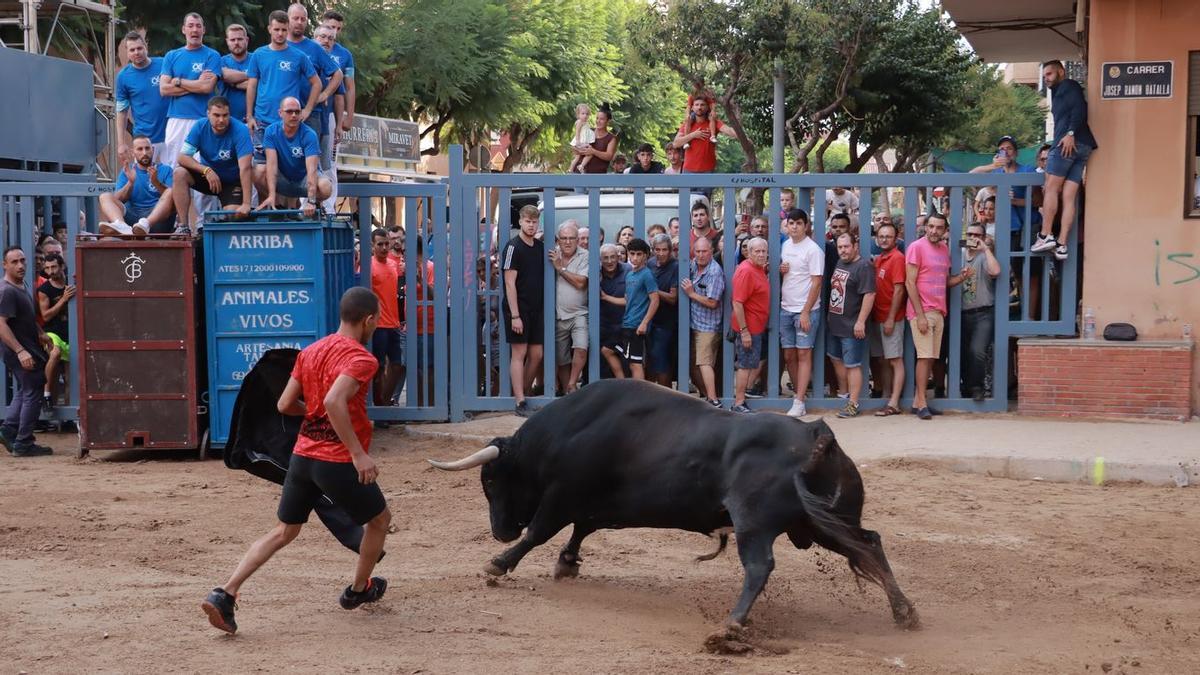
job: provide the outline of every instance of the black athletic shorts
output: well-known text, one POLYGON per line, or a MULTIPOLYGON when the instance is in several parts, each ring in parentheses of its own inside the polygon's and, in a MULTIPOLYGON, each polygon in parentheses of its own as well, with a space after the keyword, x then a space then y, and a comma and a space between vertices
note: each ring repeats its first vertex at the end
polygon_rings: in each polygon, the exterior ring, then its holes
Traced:
POLYGON ((623 357, 631 363, 635 363, 640 364, 644 362, 647 349, 647 335, 638 335, 635 328, 623 328, 622 337, 622 341, 616 347, 616 351, 623 357))
POLYGON ((307 522, 309 515, 325 495, 346 512, 356 524, 363 525, 384 511, 386 507, 386 501, 377 483, 363 484, 359 481, 357 471, 352 463, 329 462, 293 454, 288 468, 278 509, 278 519, 285 524, 302 524, 307 522))
POLYGON ((209 185, 208 180, 203 174, 189 169, 193 182, 192 189, 204 195, 214 196, 219 199, 221 206, 234 205, 241 205, 243 196, 240 182, 221 180, 221 190, 219 194, 214 194, 209 185))
POLYGON ((540 308, 535 309, 518 305, 524 331, 520 334, 513 333, 512 324, 507 305, 505 303, 503 312, 505 323, 506 338, 509 344, 530 344, 541 345, 544 341, 544 332, 543 315, 540 308))

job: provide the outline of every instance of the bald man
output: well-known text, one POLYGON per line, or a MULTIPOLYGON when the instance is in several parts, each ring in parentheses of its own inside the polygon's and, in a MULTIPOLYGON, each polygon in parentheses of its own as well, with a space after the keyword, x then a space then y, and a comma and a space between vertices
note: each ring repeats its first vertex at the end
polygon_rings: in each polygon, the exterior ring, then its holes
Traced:
POLYGON ((262 137, 266 163, 255 167, 255 182, 260 195, 265 195, 258 206, 259 210, 279 208, 283 199, 304 198, 302 208, 306 218, 311 218, 315 213, 317 204, 331 195, 332 187, 328 179, 318 174, 320 147, 316 132, 310 127, 301 123, 302 106, 297 98, 288 96, 281 100, 278 113, 281 120, 268 126, 262 137))

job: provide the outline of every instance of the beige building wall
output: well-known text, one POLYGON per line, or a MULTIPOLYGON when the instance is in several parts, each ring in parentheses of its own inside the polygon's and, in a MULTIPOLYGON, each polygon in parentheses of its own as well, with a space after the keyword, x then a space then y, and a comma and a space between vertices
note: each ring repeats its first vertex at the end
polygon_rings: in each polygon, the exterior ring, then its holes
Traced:
MULTIPOLYGON (((1090 0, 1090 20, 1088 95, 1090 124, 1100 147, 1088 162, 1083 305, 1096 308, 1098 327, 1114 322, 1129 322, 1146 338, 1179 339, 1187 322, 1200 332, 1200 219, 1183 218, 1187 141, 1186 116, 1188 51, 1200 50, 1200 2, 1194 0, 1090 0), (1167 60, 1174 61, 1173 97, 1166 100, 1133 100, 1101 101, 1101 65, 1107 61, 1144 61, 1167 60)), ((1200 383, 1200 352, 1192 351, 1193 383, 1200 383)), ((1193 414, 1200 408, 1200 384, 1194 384, 1190 401, 1193 414)))

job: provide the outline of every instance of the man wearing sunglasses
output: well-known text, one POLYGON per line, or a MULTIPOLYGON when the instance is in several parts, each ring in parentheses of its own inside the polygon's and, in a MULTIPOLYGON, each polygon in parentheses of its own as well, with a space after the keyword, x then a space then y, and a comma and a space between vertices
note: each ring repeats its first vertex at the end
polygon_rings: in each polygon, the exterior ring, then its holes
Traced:
POLYGON ((318 174, 320 147, 316 131, 300 121, 302 109, 298 99, 294 97, 286 97, 280 103, 279 114, 281 121, 271 124, 264 133, 263 141, 266 163, 255 167, 255 179, 259 194, 267 195, 259 203, 259 210, 278 208, 282 198, 290 199, 305 198, 302 208, 304 216, 310 219, 315 213, 317 204, 330 196, 333 187, 328 179, 318 174))

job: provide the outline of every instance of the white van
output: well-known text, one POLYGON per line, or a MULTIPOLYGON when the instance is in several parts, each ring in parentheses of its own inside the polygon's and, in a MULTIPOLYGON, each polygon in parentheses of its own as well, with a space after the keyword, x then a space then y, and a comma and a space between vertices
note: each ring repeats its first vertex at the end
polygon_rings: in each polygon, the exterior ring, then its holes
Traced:
MULTIPOLYGON (((603 193, 599 196, 600 224, 604 229, 606 242, 614 242, 618 231, 625 225, 634 226, 634 194, 630 192, 603 193)), ((666 226, 671 218, 679 215, 678 192, 651 192, 647 191, 644 196, 644 223, 647 228, 655 223, 666 226)), ((548 228, 550 232, 556 231, 558 225, 569 219, 577 220, 581 227, 593 228, 589 221, 589 197, 586 193, 556 196, 554 207, 554 223, 548 228)), ((690 193, 692 204, 704 199, 703 195, 690 193)), ((539 211, 544 211, 544 203, 538 202, 539 211)))

